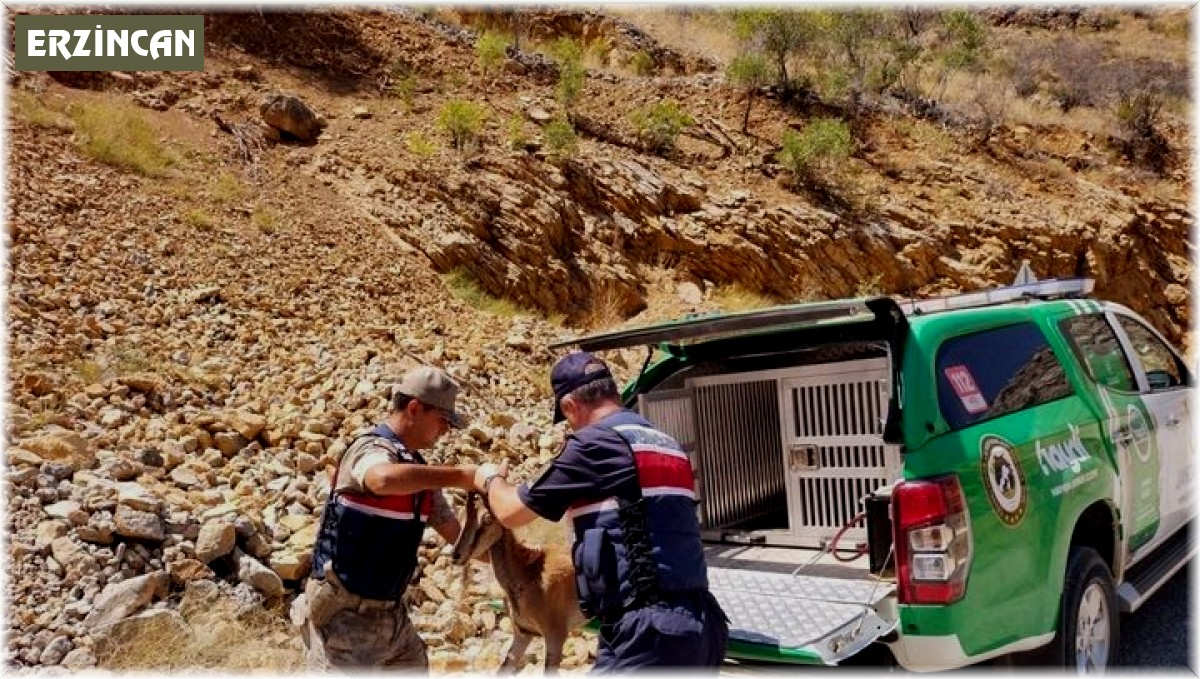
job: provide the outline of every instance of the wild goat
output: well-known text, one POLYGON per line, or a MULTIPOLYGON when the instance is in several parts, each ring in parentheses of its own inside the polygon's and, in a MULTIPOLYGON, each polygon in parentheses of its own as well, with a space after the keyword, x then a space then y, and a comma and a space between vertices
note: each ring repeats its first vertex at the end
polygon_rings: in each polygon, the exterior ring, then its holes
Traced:
POLYGON ((475 493, 468 493, 461 533, 454 546, 453 555, 455 562, 465 567, 469 560, 488 554, 495 576, 505 593, 514 630, 514 637, 499 671, 513 672, 519 669, 533 635, 542 635, 546 649, 545 672, 551 673, 556 671, 561 661, 563 646, 570 631, 583 624, 586 620, 579 609, 574 579, 574 569, 569 553, 560 549, 535 549, 522 544, 513 533, 496 521, 475 493))

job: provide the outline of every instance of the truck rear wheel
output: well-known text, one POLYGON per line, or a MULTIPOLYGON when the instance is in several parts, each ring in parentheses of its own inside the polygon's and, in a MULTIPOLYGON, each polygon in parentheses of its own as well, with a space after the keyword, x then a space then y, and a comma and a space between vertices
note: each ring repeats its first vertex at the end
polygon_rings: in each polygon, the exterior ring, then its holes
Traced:
POLYGON ((1036 653, 1039 664, 1073 667, 1081 674, 1100 671, 1109 667, 1116 656, 1119 638, 1119 622, 1115 592, 1112 576, 1108 566, 1094 549, 1082 546, 1072 547, 1068 561, 1061 603, 1059 630, 1051 644, 1036 653))

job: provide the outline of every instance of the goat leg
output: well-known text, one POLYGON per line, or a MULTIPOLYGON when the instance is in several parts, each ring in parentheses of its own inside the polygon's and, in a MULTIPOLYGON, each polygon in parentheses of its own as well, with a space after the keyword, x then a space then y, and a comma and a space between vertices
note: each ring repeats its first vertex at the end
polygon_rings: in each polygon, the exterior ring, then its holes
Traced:
POLYGON ((547 674, 557 674, 558 667, 560 666, 563 655, 563 649, 567 635, 566 630, 547 630, 544 637, 546 651, 544 673, 547 674))
POLYGON ((522 667, 527 647, 532 639, 532 635, 518 628, 514 629, 514 635, 504 660, 499 670, 500 673, 514 673, 522 667))

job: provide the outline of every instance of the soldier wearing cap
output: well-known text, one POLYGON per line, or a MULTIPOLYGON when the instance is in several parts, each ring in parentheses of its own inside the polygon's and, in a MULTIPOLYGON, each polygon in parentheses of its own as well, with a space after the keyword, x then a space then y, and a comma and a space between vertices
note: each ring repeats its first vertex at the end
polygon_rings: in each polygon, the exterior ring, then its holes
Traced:
POLYGON ((353 441, 339 460, 315 545, 311 578, 295 607, 311 670, 387 667, 427 669, 426 646, 412 624, 402 598, 417 566, 417 553, 426 523, 451 544, 458 538, 460 523, 439 489, 482 490, 482 480, 496 473, 495 465, 436 466, 427 464, 418 451, 429 448, 452 427, 461 428, 464 420, 454 407, 459 386, 442 371, 428 366, 408 371, 393 395, 385 421, 353 441))
POLYGON ((601 623, 594 671, 601 672, 656 667, 715 667, 722 662, 728 638, 728 619, 708 589, 707 571, 695 508, 697 503, 690 461, 678 443, 636 413, 621 407, 616 383, 606 363, 587 352, 578 352, 562 358, 550 371, 555 400, 554 422, 566 419, 572 430, 559 454, 535 482, 514 487, 505 480, 506 465, 483 479, 484 494, 495 517, 508 528, 520 527, 539 517, 553 521, 569 515, 574 529, 573 558, 581 610, 601 623))

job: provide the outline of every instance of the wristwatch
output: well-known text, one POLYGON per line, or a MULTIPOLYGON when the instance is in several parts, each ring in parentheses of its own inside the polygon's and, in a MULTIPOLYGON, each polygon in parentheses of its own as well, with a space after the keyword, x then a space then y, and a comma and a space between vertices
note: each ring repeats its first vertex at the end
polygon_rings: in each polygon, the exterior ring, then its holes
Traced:
POLYGON ((485 499, 488 497, 490 490, 490 486, 495 479, 502 478, 502 474, 496 473, 487 477, 482 485, 483 489, 483 495, 485 499))

